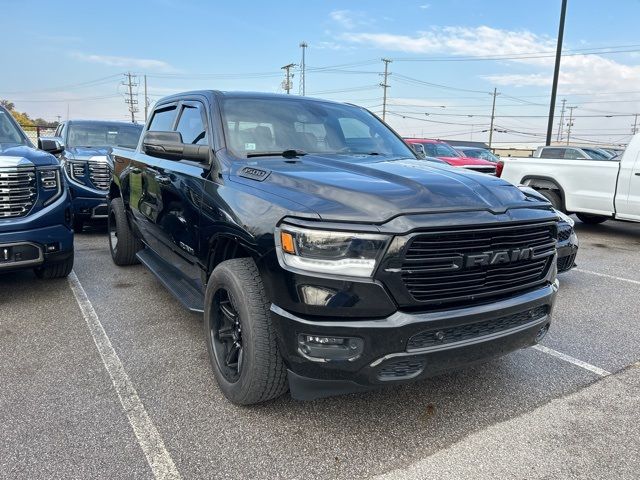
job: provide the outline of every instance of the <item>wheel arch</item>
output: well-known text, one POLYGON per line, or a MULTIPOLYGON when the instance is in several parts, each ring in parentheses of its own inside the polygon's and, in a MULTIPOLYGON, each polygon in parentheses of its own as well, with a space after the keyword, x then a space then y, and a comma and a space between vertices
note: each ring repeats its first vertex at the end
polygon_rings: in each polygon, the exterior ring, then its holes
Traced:
POLYGON ((530 187, 536 190, 554 190, 558 192, 560 196, 563 211, 566 211, 566 196, 564 190, 557 180, 552 177, 536 175, 529 175, 522 178, 520 182, 522 184, 530 187))

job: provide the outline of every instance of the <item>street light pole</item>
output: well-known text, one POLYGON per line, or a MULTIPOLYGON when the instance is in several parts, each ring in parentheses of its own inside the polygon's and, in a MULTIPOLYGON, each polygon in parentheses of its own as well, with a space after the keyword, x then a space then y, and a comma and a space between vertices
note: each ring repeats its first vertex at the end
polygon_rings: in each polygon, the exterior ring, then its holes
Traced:
POLYGON ((552 88, 548 121, 546 140, 546 146, 551 145, 551 140, 553 128, 555 106, 559 74, 562 48, 564 31, 565 20, 567 4, 567 0, 562 0, 561 12, 558 35, 556 55, 552 88))

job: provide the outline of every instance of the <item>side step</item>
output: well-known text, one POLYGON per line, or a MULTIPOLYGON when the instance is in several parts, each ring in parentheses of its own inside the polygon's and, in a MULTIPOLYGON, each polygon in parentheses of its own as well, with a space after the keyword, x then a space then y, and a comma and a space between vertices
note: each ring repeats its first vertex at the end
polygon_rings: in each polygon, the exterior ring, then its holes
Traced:
POLYGON ((176 269, 162 261, 150 248, 146 248, 139 251, 136 256, 158 279, 187 309, 193 312, 200 313, 204 313, 204 295, 176 269))

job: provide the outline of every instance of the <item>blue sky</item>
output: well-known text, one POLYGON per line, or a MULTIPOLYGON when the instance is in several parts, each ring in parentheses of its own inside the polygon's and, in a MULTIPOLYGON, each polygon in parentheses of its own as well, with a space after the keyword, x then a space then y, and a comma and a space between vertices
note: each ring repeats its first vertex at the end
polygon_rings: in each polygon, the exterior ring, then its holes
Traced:
MULTIPOLYGON (((214 88, 238 90, 282 91, 281 65, 300 62, 299 41, 307 41, 307 93, 336 100, 355 102, 380 112, 382 57, 391 58, 388 121, 403 134, 480 140, 486 138, 492 97, 487 93, 498 87, 496 124, 508 133, 496 133, 496 141, 538 141, 544 130, 553 59, 546 54, 554 49, 561 0, 546 0, 531 2, 458 0, 448 1, 402 1, 212 2, 191 0, 113 1, 108 2, 60 1, 55 4, 37 0, 2 1, 1 60, 5 74, 0 77, 0 97, 14 101, 20 110, 49 119, 70 117, 124 119, 128 117, 122 94, 122 72, 147 74, 151 101, 169 93, 196 88, 214 88), (536 52, 537 58, 512 58, 536 52), (486 60, 498 54, 502 59, 486 60)), ((591 141, 626 141, 634 119, 630 115, 640 110, 640 43, 637 39, 637 20, 640 16, 640 2, 629 0, 612 1, 569 0, 564 49, 573 54, 563 59, 560 98, 567 98, 567 105, 576 106, 573 135, 591 141), (616 47, 625 53, 607 53, 602 47, 616 47)), ((298 90, 297 71, 294 92, 298 90)))

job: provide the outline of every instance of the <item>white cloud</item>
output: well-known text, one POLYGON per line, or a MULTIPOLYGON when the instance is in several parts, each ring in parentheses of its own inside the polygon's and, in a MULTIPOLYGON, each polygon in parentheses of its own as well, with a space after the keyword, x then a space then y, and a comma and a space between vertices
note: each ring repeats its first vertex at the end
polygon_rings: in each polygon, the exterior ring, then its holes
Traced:
MULTIPOLYGON (((551 84, 551 73, 554 62, 555 40, 548 37, 535 34, 529 31, 514 31, 498 29, 487 26, 471 27, 449 27, 435 28, 412 35, 401 35, 388 33, 346 32, 339 37, 348 42, 388 51, 416 54, 436 54, 477 57, 492 56, 524 56, 500 61, 503 63, 528 67, 534 71, 530 73, 515 73, 486 75, 482 78, 494 84, 514 86, 543 86, 551 84), (528 53, 537 53, 526 58, 528 53), (539 56, 541 52, 548 55, 539 56)), ((636 89, 640 79, 640 66, 624 64, 599 55, 567 55, 562 60, 559 83, 564 93, 579 92, 592 92, 596 93, 604 88, 608 91, 636 89)))
POLYGON ((429 4, 423 4, 418 7, 421 9, 425 9, 425 10, 430 8, 432 6, 429 4))
POLYGON ((359 27, 370 26, 376 22, 363 12, 344 9, 342 10, 335 10, 329 13, 329 17, 336 23, 343 28, 349 30, 359 27))
POLYGON ((97 63, 109 66, 127 68, 133 68, 147 70, 151 70, 167 72, 174 72, 177 70, 167 62, 159 60, 140 58, 102 55, 79 53, 77 52, 72 54, 72 57, 79 60, 93 63, 97 63))

